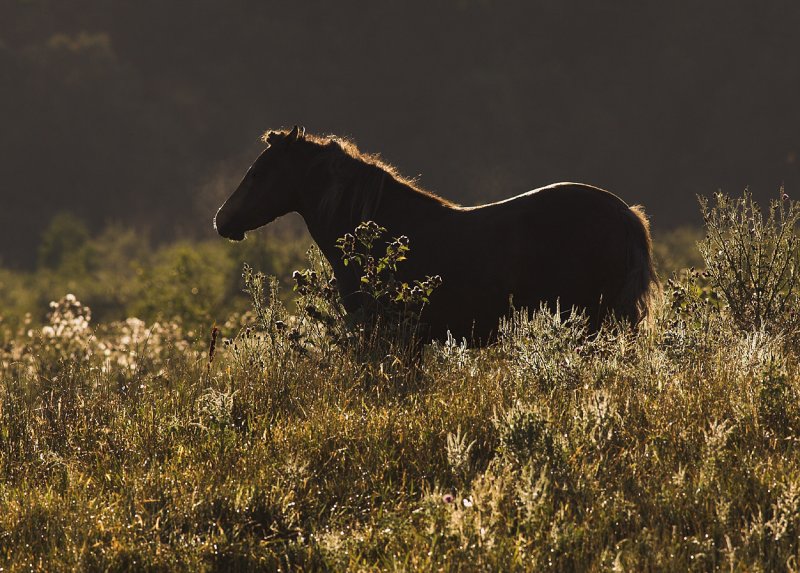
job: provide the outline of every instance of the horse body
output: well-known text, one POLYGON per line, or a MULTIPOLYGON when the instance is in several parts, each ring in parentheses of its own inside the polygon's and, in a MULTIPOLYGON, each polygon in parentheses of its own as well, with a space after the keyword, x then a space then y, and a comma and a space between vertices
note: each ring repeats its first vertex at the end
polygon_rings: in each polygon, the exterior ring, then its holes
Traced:
MULTIPOLYGON (((403 272, 407 279, 437 274, 443 277, 442 286, 433 293, 424 318, 434 337, 444 336, 446 331, 486 341, 497 326, 498 317, 508 314, 510 298, 516 308, 537 309, 542 302, 554 310, 557 300, 563 310, 575 307, 586 309, 592 328, 596 328, 619 299, 628 278, 629 241, 639 222, 624 203, 612 194, 589 186, 577 184, 558 184, 502 202, 473 208, 445 207, 444 212, 434 209, 426 218, 424 211, 417 212, 405 228, 401 222, 387 221, 392 215, 376 213, 375 221, 410 237, 411 253, 403 272)), ((635 321, 640 317, 627 315, 628 320, 635 321)))
MULTIPOLYGON (((516 308, 537 309, 542 303, 565 310, 574 307, 585 309, 593 330, 610 314, 637 324, 646 316, 651 299, 657 290, 647 222, 639 208, 631 208, 614 194, 588 185, 569 183, 552 185, 496 203, 464 208, 419 190, 371 158, 366 161, 331 140, 307 140, 297 132, 272 134, 266 154, 284 154, 270 165, 293 163, 288 156, 296 152, 295 170, 283 165, 283 176, 273 177, 270 185, 292 196, 273 198, 247 176, 238 189, 220 209, 214 222, 221 235, 240 240, 245 232, 290 211, 298 211, 333 269, 346 310, 357 309, 360 280, 356 270, 343 264, 335 241, 360 223, 372 219, 394 236, 409 236, 411 253, 398 269, 399 279, 408 281, 438 274, 443 283, 432 295, 422 317, 431 338, 443 338, 447 332, 482 342, 490 340, 500 318, 508 313, 510 300, 516 308), (247 212, 248 217, 235 218, 234 211, 247 212), (261 218, 252 216, 262 210, 261 218)), ((251 169, 254 175, 261 171, 261 157, 251 169)))

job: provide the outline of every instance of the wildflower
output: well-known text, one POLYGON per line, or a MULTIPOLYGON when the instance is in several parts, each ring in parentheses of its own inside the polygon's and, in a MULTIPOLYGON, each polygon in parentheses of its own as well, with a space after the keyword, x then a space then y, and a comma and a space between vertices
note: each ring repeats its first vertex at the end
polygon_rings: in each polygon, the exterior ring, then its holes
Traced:
POLYGON ((455 502, 454 501, 454 497, 451 493, 447 493, 442 496, 442 501, 447 504, 455 502))

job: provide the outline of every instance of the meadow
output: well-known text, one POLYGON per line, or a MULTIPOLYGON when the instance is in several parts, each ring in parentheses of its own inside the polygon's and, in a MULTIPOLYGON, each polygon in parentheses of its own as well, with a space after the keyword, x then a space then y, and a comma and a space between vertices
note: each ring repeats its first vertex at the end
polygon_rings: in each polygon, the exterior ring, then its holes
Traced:
POLYGON ((367 325, 344 316, 318 254, 289 230, 254 236, 237 247, 224 242, 179 243, 151 250, 135 232, 112 228, 96 237, 69 216, 56 219, 42 238, 37 271, 0 271, 0 571, 289 571, 312 570, 405 571, 797 571, 800 548, 800 287, 796 230, 800 204, 783 197, 762 210, 746 194, 703 202, 704 231, 683 230, 655 240, 664 292, 655 316, 636 331, 612 322, 592 336, 581 314, 517 310, 501 321, 497 343, 482 349, 453 338, 428 345, 420 357, 407 329, 390 327, 409 318, 389 305, 384 323, 367 325))

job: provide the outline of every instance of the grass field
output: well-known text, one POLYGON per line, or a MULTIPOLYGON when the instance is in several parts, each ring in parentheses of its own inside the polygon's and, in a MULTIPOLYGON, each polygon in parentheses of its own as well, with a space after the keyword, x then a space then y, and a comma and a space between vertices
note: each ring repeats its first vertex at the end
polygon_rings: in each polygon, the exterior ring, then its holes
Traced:
POLYGON ((72 295, 54 302, 44 323, 32 317, 0 322, 0 570, 174 571, 327 570, 404 571, 709 571, 792 571, 800 569, 800 391, 797 245, 794 230, 799 208, 791 201, 777 202, 762 215, 746 195, 704 207, 708 234, 700 246, 706 268, 681 272, 665 283, 663 300, 651 324, 637 333, 614 324, 589 338, 582 316, 519 313, 504 321, 497 345, 479 350, 455 339, 429 345, 418 365, 400 340, 342 342, 349 325, 330 322, 332 305, 317 313, 262 294, 258 274, 248 279, 256 300, 249 312, 230 311, 213 345, 203 309, 193 327, 185 319, 93 321, 90 310, 72 295))

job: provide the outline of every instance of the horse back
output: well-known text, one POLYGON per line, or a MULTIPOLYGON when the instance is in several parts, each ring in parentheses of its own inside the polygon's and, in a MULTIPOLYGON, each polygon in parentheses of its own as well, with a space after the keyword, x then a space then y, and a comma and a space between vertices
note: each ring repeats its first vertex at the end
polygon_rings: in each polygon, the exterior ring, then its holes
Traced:
MULTIPOLYGON (((473 334, 486 338, 497 325, 497 317, 507 314, 510 299, 516 307, 538 308, 540 304, 566 309, 575 306, 586 310, 593 327, 597 327, 608 313, 612 312, 636 322, 640 319, 641 292, 648 287, 649 275, 639 274, 634 288, 631 276, 633 266, 639 268, 641 261, 632 261, 636 252, 652 272, 648 230, 643 226, 641 212, 632 209, 616 195, 592 186, 577 184, 559 184, 529 192, 508 200, 475 208, 463 208, 453 212, 448 220, 437 221, 435 236, 429 234, 422 263, 443 277, 444 283, 430 308, 434 324, 441 317, 457 315, 456 308, 481 309, 472 320, 473 334)), ((462 331, 467 324, 453 325, 462 331)))

